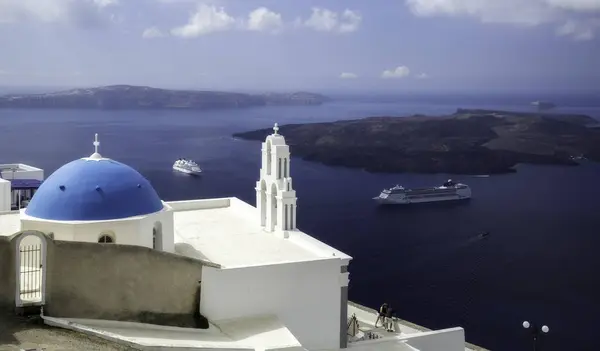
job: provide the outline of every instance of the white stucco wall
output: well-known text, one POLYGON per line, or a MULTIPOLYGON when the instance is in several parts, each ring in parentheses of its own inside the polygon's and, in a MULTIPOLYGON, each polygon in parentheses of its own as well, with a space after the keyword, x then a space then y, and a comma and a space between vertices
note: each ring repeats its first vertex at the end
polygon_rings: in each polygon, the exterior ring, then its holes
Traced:
POLYGON ((173 212, 169 210, 167 211, 163 211, 147 216, 140 220, 138 231, 138 239, 139 241, 137 245, 153 248, 153 230, 156 226, 161 235, 160 236, 162 241, 162 245, 157 245, 157 249, 161 249, 163 251, 174 252, 174 231, 173 212))
POLYGON ((153 248, 153 229, 159 222, 162 233, 162 245, 157 247, 165 251, 174 252, 174 232, 173 213, 170 209, 150 215, 135 217, 120 220, 77 222, 46 221, 27 216, 22 210, 21 213, 21 226, 22 230, 37 230, 48 233, 53 232, 55 240, 89 242, 97 243, 102 234, 108 234, 114 238, 116 244, 135 245, 153 248))
POLYGON ((338 349, 340 344, 340 318, 341 308, 340 267, 341 261, 337 259, 323 259, 323 260, 237 268, 223 269, 204 267, 202 275, 200 311, 207 318, 214 321, 258 315, 275 314, 294 335, 306 349, 338 349))
POLYGON ((9 236, 21 230, 21 224, 19 215, 19 211, 11 211, 9 212, 4 212, 0 213, 0 236, 9 236))
POLYGON ((54 233, 54 237, 59 240, 72 240, 73 236, 73 226, 60 223, 38 221, 34 220, 27 220, 21 219, 21 230, 35 230, 40 231, 46 233, 54 233))
POLYGON ((0 212, 4 212, 11 211, 11 182, 4 179, 0 179, 0 212))
POLYGON ((102 233, 108 233, 114 236, 117 244, 140 245, 139 232, 139 220, 134 220, 95 222, 60 222, 25 219, 21 219, 22 230, 37 230, 48 233, 53 232, 55 240, 90 242, 97 243, 102 233))
POLYGON ((174 228, 174 215, 173 211, 169 211, 168 213, 163 216, 162 224, 163 236, 163 251, 174 253, 175 251, 174 242, 175 238, 174 237, 175 233, 174 228))

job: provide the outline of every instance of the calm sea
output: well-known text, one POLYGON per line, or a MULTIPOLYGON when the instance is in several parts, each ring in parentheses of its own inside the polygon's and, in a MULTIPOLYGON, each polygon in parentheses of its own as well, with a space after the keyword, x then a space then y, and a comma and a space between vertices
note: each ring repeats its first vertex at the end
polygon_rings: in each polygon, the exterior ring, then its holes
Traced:
MULTIPOLYGON (((358 170, 330 167, 293 158, 292 174, 298 195, 298 224, 301 229, 352 255, 350 299, 375 308, 385 300, 393 305, 401 318, 432 328, 465 327, 468 341, 496 350, 531 350, 531 340, 521 326, 523 319, 550 326, 543 350, 598 350, 596 330, 600 323, 600 254, 600 165, 589 163, 579 167, 519 166, 518 173, 487 177, 451 176, 472 186, 474 196, 471 202, 459 205, 384 209, 377 208, 371 200, 385 187, 401 184, 411 187, 439 184, 449 175, 371 174, 358 170), (484 230, 492 233, 487 239, 477 239, 484 230)), ((260 155, 260 143, 231 139, 231 133, 279 124, 327 121, 377 115, 440 114, 453 112, 457 107, 527 109, 527 99, 471 98, 413 99, 402 102, 367 99, 360 101, 339 101, 316 107, 277 107, 201 112, 140 111, 0 110, 0 163, 21 162, 44 168, 47 175, 69 161, 92 154, 93 133, 99 133, 102 154, 131 165, 147 177, 165 200, 236 196, 254 205, 260 155), (172 162, 179 157, 196 159, 206 173, 200 178, 194 178, 171 171, 172 162)), ((600 105, 579 100, 559 101, 564 107, 556 111, 584 113, 600 117, 600 105)))

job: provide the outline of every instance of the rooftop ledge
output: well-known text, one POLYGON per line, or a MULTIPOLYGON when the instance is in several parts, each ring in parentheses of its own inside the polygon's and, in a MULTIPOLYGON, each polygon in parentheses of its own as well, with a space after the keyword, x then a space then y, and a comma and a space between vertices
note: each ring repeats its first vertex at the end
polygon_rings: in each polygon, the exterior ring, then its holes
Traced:
POLYGON ((12 172, 13 170, 16 172, 21 172, 38 171, 42 171, 42 169, 28 165, 20 163, 14 163, 10 164, 0 164, 0 172, 12 172))
POLYGON ((235 198, 215 198, 213 199, 199 199, 193 200, 173 201, 167 202, 173 211, 188 211, 208 209, 221 208, 230 207, 232 199, 238 200, 235 198))

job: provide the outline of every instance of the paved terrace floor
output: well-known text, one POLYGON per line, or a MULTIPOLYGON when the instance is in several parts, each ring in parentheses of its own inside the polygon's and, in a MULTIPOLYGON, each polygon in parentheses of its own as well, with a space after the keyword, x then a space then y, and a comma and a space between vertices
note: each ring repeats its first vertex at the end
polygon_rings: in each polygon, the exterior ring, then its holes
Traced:
MULTIPOLYGON (((300 351, 305 350, 293 335, 276 316, 257 316, 232 320, 211 322, 210 328, 205 330, 159 326, 139 323, 80 319, 67 319, 44 317, 49 325, 75 330, 91 336, 95 336, 135 348, 195 350, 210 349, 243 350, 267 350, 271 349, 293 351, 300 351)), ((387 332, 382 327, 374 328, 376 314, 374 310, 350 302, 348 307, 349 317, 356 313, 362 332, 375 332, 383 337, 382 342, 371 343, 369 339, 364 343, 360 342, 353 345, 361 350, 392 351, 415 351, 416 349, 403 340, 395 340, 390 337, 405 335, 427 333, 429 329, 401 320, 397 321, 395 332, 387 332)), ((466 343, 464 351, 489 351, 479 347, 466 343)))
POLYGON ((271 349, 295 351, 302 350, 301 345, 276 316, 258 316, 227 321, 211 322, 209 329, 197 329, 169 327, 138 323, 100 320, 44 317, 46 323, 50 325, 74 330, 100 337, 137 348, 163 349, 198 350, 206 349, 213 350, 217 349, 234 350, 267 350, 271 349))
POLYGON ((14 311, 4 311, 0 310, 0 351, 42 350, 47 351, 124 351, 132 349, 121 344, 115 343, 96 337, 69 330, 54 328, 45 325, 39 320, 39 316, 30 318, 15 316, 14 311))

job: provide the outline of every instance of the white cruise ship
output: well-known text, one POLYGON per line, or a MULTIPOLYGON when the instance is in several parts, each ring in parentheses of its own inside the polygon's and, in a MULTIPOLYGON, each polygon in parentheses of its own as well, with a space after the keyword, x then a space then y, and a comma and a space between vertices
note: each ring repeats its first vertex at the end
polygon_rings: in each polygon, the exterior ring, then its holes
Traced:
POLYGON ((471 198, 471 188, 467 185, 453 182, 452 180, 448 180, 441 186, 426 188, 406 189, 398 184, 392 188, 383 190, 380 195, 374 198, 372 198, 381 204, 404 204, 419 203, 434 202, 454 200, 465 200, 471 198))
POLYGON ((176 160, 174 164, 173 165, 173 169, 177 171, 189 174, 197 175, 201 175, 202 171, 196 162, 183 158, 179 158, 181 159, 176 160))

